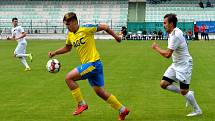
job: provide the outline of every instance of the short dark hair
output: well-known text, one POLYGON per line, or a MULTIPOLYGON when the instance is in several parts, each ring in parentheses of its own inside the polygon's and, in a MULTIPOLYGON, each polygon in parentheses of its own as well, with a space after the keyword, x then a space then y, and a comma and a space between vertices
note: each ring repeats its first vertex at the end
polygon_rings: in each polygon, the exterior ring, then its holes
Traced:
POLYGON ((18 20, 18 18, 14 17, 13 19, 12 17, 12 22, 16 20, 18 20))
POLYGON ((164 19, 167 18, 169 23, 173 23, 174 27, 178 26, 177 25, 178 20, 177 19, 176 14, 170 13, 171 14, 166 14, 164 17, 164 19))
POLYGON ((74 20, 77 21, 77 17, 75 13, 74 12, 70 12, 66 14, 65 13, 63 20, 63 22, 69 22, 74 20))

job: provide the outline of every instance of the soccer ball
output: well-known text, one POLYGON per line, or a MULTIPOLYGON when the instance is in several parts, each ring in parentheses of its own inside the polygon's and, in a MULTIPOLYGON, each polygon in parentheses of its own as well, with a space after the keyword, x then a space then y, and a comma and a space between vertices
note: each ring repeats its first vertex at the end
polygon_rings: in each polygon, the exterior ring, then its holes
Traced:
POLYGON ((48 71, 48 72, 52 73, 56 73, 60 71, 61 66, 60 62, 56 59, 51 59, 47 62, 46 67, 48 71))

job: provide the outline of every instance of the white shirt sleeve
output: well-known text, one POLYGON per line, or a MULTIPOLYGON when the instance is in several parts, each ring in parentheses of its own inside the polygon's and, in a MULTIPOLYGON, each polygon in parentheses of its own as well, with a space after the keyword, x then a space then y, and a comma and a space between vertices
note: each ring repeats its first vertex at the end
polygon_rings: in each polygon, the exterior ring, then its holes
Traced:
POLYGON ((20 33, 25 32, 23 27, 20 26, 18 29, 18 30, 20 33))
POLYGON ((13 37, 14 36, 14 32, 13 31, 14 29, 11 29, 11 36, 13 37))
POLYGON ((175 36, 174 36, 170 38, 168 42, 168 48, 172 50, 178 49, 176 48, 178 47, 180 43, 180 39, 179 39, 175 36))

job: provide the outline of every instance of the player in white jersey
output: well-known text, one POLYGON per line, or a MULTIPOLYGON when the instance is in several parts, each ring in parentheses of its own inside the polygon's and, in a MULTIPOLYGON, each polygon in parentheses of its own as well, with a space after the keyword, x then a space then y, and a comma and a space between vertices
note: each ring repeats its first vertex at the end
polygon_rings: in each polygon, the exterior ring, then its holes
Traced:
POLYGON ((25 38, 26 34, 26 33, 22 27, 20 26, 18 26, 18 20, 17 18, 13 18, 12 21, 13 27, 11 31, 12 35, 11 37, 7 37, 8 40, 14 40, 18 42, 16 43, 18 43, 16 48, 14 52, 14 56, 17 58, 19 58, 25 67, 25 71, 30 71, 31 69, 28 64, 26 60, 26 56, 27 58, 28 56, 32 63, 32 55, 30 54, 26 54, 26 50, 27 42, 25 38))
POLYGON ((187 107, 189 103, 193 108, 193 112, 190 113, 186 116, 194 116, 202 114, 202 111, 196 101, 193 91, 189 91, 189 87, 191 78, 192 68, 192 58, 189 53, 187 43, 183 35, 183 33, 180 29, 176 27, 177 23, 177 18, 175 14, 166 14, 164 17, 164 27, 166 31, 169 35, 168 36, 168 46, 166 50, 161 49, 158 44, 154 42, 152 45, 152 48, 163 56, 163 57, 168 58, 172 57, 173 62, 169 67, 164 74, 162 79, 160 83, 161 88, 180 94, 181 94, 185 97, 187 101, 186 105, 187 107), (173 82, 179 82, 180 86, 180 88, 174 85, 173 82))

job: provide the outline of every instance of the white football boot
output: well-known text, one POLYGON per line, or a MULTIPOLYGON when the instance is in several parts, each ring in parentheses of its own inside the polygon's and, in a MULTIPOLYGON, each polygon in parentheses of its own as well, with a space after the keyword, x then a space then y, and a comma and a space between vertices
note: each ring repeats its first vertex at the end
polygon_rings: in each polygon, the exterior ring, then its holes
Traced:
POLYGON ((195 110, 192 112, 186 115, 189 117, 200 115, 202 114, 202 110, 200 109, 196 109, 198 110, 195 110))

